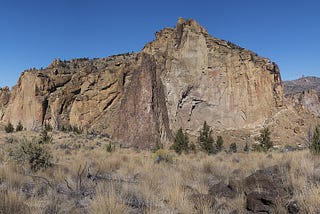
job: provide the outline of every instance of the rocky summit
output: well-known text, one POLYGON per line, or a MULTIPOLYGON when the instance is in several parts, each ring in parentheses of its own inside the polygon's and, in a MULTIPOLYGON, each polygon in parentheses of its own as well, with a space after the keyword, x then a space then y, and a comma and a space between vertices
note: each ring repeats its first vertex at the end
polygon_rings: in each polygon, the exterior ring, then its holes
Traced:
POLYGON ((55 60, 46 68, 38 70, 34 69, 28 70, 22 73, 17 84, 11 91, 5 88, 0 91, 1 109, 0 107, 1 120, 4 124, 10 121, 14 126, 20 121, 28 130, 37 129, 49 122, 55 129, 70 125, 80 127, 85 130, 103 133, 109 135, 111 139, 121 143, 140 148, 149 148, 158 143, 170 142, 175 131, 181 127, 190 135, 196 135, 205 120, 217 133, 227 130, 254 129, 263 125, 285 108, 283 90, 280 72, 277 64, 252 52, 227 41, 210 36, 207 31, 194 20, 187 20, 180 18, 174 28, 166 28, 156 33, 156 39, 149 43, 138 53, 130 53, 95 59, 75 59, 67 61, 55 60))

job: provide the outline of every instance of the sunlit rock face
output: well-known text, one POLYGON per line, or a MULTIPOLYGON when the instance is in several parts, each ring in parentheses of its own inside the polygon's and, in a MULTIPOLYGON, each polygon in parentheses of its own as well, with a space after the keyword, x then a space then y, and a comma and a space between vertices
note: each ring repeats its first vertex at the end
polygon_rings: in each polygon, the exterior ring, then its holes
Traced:
POLYGON ((45 69, 37 70, 33 69, 24 72, 19 79, 18 84, 9 92, 1 92, 0 97, 2 102, 0 111, 2 122, 12 122, 15 126, 20 120, 26 129, 38 129, 45 123, 49 123, 56 128, 69 125, 78 126, 90 131, 105 133, 118 142, 139 148, 148 148, 153 146, 157 143, 164 143, 172 141, 172 133, 181 127, 190 134, 197 134, 204 121, 217 130, 248 128, 253 128, 262 123, 269 117, 276 113, 283 104, 283 93, 280 74, 278 66, 269 60, 258 56, 254 53, 226 41, 215 38, 209 35, 206 30, 193 20, 179 19, 175 28, 167 28, 156 33, 156 39, 146 45, 140 53, 123 54, 101 59, 76 59, 68 61, 56 60, 45 69))
POLYGON ((146 45, 142 52, 152 55, 156 60, 157 64, 157 68, 161 74, 161 79, 164 86, 165 94, 170 126, 171 129, 175 130, 182 127, 195 135, 204 121, 205 121, 216 129, 235 129, 247 127, 253 127, 261 123, 275 112, 283 105, 283 94, 279 69, 276 64, 265 58, 259 57, 254 53, 230 43, 210 36, 204 28, 199 25, 196 21, 180 19, 174 29, 167 28, 161 31, 156 34, 156 40, 146 45))

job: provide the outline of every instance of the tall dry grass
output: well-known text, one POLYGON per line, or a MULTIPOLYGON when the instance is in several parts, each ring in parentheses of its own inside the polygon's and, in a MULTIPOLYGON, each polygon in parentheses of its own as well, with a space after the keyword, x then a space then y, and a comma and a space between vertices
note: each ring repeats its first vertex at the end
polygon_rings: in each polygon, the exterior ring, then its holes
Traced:
MULTIPOLYGON (((56 210, 60 212, 75 213, 87 212, 92 213, 129 213, 133 212, 144 213, 226 213, 236 210, 240 213, 245 213, 245 197, 242 193, 233 199, 218 198, 213 207, 210 200, 203 200, 195 206, 194 199, 195 195, 207 195, 210 186, 221 181, 227 182, 233 179, 241 180, 260 169, 275 165, 287 166, 286 176, 294 188, 292 200, 297 201, 302 213, 315 213, 320 210, 318 199, 320 191, 320 159, 311 155, 308 150, 285 153, 276 152, 268 153, 228 153, 222 152, 216 155, 209 156, 201 152, 178 155, 168 150, 160 151, 167 156, 167 161, 155 163, 155 154, 148 151, 139 152, 129 149, 116 148, 115 152, 111 153, 107 152, 104 147, 108 142, 103 143, 99 147, 95 143, 78 137, 76 142, 77 146, 72 146, 72 141, 67 137, 59 137, 58 141, 50 146, 54 159, 53 167, 38 172, 33 175, 45 178, 52 184, 53 188, 48 185, 45 180, 27 176, 23 169, 2 156, 0 166, 0 187, 1 195, 7 203, 0 205, 0 214, 4 210, 25 209, 25 212, 42 213, 46 210, 56 210), (108 179, 91 181, 90 186, 96 183, 94 196, 80 197, 78 202, 73 194, 77 191, 72 192, 67 186, 66 180, 73 189, 79 182, 77 178, 79 166, 86 167, 86 171, 94 175, 101 175, 108 179), (32 197, 27 197, 26 192, 22 192, 22 186, 27 183, 32 185, 32 197), (61 143, 70 145, 67 149, 60 147, 61 143), (58 193, 58 190, 67 192, 66 194, 58 193)), ((88 182, 86 175, 82 177, 83 182, 88 182)), ((83 189, 89 186, 83 183, 83 189)), ((279 207, 279 212, 284 210, 279 207)))

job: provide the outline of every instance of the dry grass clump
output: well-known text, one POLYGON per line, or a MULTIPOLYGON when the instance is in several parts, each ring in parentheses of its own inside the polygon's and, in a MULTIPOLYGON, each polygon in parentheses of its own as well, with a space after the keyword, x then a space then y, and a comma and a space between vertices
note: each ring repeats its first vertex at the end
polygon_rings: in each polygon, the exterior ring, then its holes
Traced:
MULTIPOLYGON (((105 149, 110 142, 99 138, 99 145, 95 139, 87 139, 76 136, 76 140, 72 140, 72 136, 64 133, 54 137, 53 143, 47 145, 53 155, 52 166, 33 173, 24 166, 19 166, 6 157, 1 157, 0 170, 0 190, 2 201, 0 213, 4 210, 8 210, 14 213, 150 213, 229 213, 236 210, 240 213, 246 213, 246 199, 243 193, 239 194, 234 198, 212 198, 208 193, 211 186, 222 181, 227 183, 231 180, 242 180, 259 169, 277 165, 287 167, 286 175, 293 187, 293 193, 292 200, 297 202, 302 213, 315 213, 320 210, 318 199, 320 192, 320 159, 312 155, 308 150, 285 153, 276 152, 268 153, 251 152, 247 153, 230 153, 221 152, 215 155, 208 155, 201 152, 177 155, 171 151, 163 149, 155 153, 148 151, 138 151, 117 148, 110 152, 105 149), (76 142, 77 146, 73 146, 71 142, 76 142), (164 159, 158 159, 160 155, 164 159)), ((9 146, 3 142, 1 146, 3 152, 9 146)), ((284 211, 279 206, 278 211, 284 211)))
POLYGON ((24 202, 23 197, 14 190, 8 189, 10 190, 4 190, 0 191, 0 213, 6 214, 13 213, 30 213, 30 209, 29 208, 24 202))
POLYGON ((115 185, 111 184, 107 185, 105 183, 100 185, 97 188, 97 192, 95 197, 94 200, 92 200, 90 208, 91 209, 91 213, 99 214, 103 213, 110 214, 118 214, 129 213, 130 209, 129 207, 125 205, 125 201, 117 193, 117 185, 115 185))

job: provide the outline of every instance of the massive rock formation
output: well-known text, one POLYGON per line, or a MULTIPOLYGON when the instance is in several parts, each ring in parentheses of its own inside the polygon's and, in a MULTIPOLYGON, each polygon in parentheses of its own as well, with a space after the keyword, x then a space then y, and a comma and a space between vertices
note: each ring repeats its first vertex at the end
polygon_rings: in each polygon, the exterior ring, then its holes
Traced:
POLYGON ((153 55, 157 62, 157 68, 161 73, 161 78, 164 86, 171 129, 175 130, 181 126, 186 129, 192 134, 196 133, 205 120, 216 129, 235 129, 247 127, 251 128, 261 123, 275 112, 277 108, 283 106, 283 96, 280 73, 277 65, 268 59, 259 57, 254 53, 239 47, 231 43, 209 36, 206 30, 193 20, 189 20, 179 19, 177 26, 173 29, 168 28, 163 30, 156 34, 156 40, 146 45, 142 52, 153 55))
POLYGON ((269 60, 229 42, 212 37, 196 21, 180 19, 175 28, 168 28, 156 33, 156 39, 145 46, 140 53, 125 54, 99 59, 78 59, 67 61, 56 60, 45 69, 37 70, 33 69, 24 72, 19 79, 18 84, 9 92, 1 91, 1 120, 5 123, 9 121, 16 125, 20 120, 27 129, 37 129, 47 122, 57 128, 71 124, 82 127, 87 130, 93 130, 109 134, 112 139, 138 147, 149 147, 159 142, 167 142, 171 140, 172 132, 181 127, 191 134, 196 134, 204 121, 217 130, 248 128, 253 128, 262 123, 280 109, 283 105, 283 96, 280 73, 277 65, 269 60))

